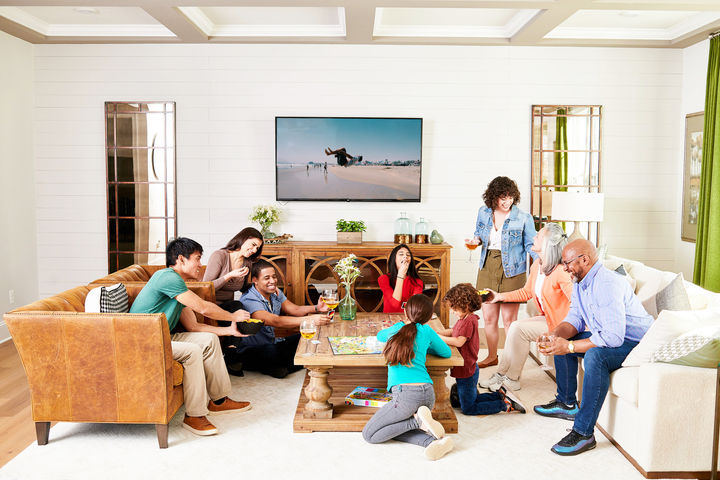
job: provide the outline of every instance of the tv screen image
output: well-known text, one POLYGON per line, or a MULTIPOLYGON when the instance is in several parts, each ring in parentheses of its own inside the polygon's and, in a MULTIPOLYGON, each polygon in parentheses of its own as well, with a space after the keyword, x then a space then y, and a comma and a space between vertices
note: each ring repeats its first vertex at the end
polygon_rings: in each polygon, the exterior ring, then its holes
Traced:
POLYGON ((419 202, 421 198, 422 118, 372 118, 276 117, 276 200, 281 201, 394 201, 419 202))

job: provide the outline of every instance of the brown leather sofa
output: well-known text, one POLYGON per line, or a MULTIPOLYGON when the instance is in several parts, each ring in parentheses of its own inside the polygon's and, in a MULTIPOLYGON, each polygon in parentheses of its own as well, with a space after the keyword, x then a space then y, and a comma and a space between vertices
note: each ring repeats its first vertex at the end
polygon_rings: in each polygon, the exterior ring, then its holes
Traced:
MULTIPOLYGON (((92 286, 80 286, 5 313, 4 318, 16 346, 28 378, 31 395, 32 419, 36 423, 37 443, 44 446, 48 442, 50 422, 60 421, 75 422, 155 424, 160 448, 167 448, 169 422, 183 403, 182 366, 172 359, 171 343, 167 320, 163 314, 105 314, 84 312, 84 301, 92 286)), ((214 297, 214 290, 205 284, 189 287, 203 298, 214 297)), ((131 282, 125 283, 131 303, 145 284, 136 285, 131 282)))

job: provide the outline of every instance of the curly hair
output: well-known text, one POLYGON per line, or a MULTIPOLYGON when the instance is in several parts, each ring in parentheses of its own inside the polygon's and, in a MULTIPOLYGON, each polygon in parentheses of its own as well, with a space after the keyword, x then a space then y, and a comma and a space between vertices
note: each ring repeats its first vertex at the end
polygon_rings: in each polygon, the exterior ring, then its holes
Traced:
POLYGON ((474 287, 469 283, 461 283, 449 289, 444 296, 442 300, 455 310, 466 312, 473 312, 479 310, 482 304, 482 299, 475 287, 474 287))
POLYGON ((520 200, 520 193, 516 183, 508 177, 502 176, 498 176, 489 183, 486 190, 483 195, 483 199, 487 207, 494 210, 497 206, 499 198, 510 196, 514 198, 513 204, 518 204, 520 200))

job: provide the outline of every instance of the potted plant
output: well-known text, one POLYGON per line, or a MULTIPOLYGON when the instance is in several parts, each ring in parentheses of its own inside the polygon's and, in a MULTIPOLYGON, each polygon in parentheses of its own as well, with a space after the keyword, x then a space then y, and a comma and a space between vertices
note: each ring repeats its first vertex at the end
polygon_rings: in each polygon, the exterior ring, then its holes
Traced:
POLYGON ((360 244, 362 243, 362 232, 366 231, 366 226, 363 220, 347 220, 341 219, 336 222, 337 238, 337 243, 360 244))
POLYGON ((270 239, 278 236, 270 230, 271 224, 278 222, 280 214, 280 207, 273 205, 259 205, 254 207, 249 219, 254 222, 258 223, 260 225, 262 234, 264 239, 270 239))

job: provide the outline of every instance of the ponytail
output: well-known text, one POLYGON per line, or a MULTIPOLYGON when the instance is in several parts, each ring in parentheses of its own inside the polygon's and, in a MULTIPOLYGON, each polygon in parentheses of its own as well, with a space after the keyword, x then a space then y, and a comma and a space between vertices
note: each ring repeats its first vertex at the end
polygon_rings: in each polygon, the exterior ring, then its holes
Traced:
POLYGON ((425 324, 431 318, 433 311, 432 301, 427 297, 421 294, 411 296, 406 304, 405 313, 410 323, 406 324, 395 334, 388 340, 383 352, 388 365, 401 365, 410 366, 415 355, 414 350, 415 341, 417 334, 417 328, 416 324, 425 324))

